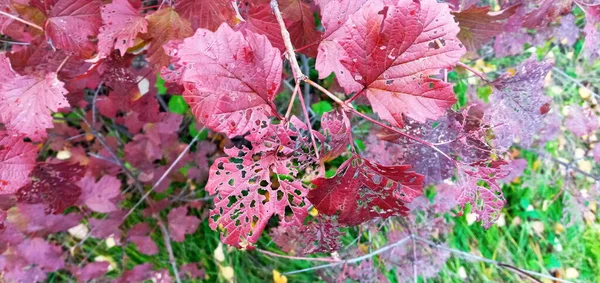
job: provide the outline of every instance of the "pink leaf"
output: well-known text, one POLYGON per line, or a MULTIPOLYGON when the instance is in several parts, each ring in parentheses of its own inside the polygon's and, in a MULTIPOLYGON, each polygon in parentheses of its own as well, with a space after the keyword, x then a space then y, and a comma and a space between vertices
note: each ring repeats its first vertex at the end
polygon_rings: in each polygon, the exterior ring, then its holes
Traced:
POLYGON ((82 189, 82 194, 80 199, 93 211, 102 213, 106 213, 116 211, 117 208, 113 200, 120 195, 121 181, 114 176, 106 175, 96 182, 95 183, 95 178, 91 176, 87 176, 77 183, 82 189))
POLYGON ((18 204, 17 207, 18 215, 15 221, 16 224, 23 228, 23 232, 28 233, 34 233, 37 235, 46 235, 49 233, 65 232, 69 229, 79 224, 82 219, 81 215, 73 214, 64 215, 60 214, 47 214, 45 206, 41 204, 30 205, 24 204, 18 204))
POLYGON ((354 156, 339 167, 336 176, 328 179, 320 178, 313 180, 313 184, 317 187, 309 192, 308 197, 319 212, 328 215, 338 215, 338 220, 341 224, 356 225, 378 217, 385 218, 396 215, 406 215, 408 211, 405 204, 422 194, 423 176, 410 171, 410 166, 403 165, 393 166, 385 166, 376 164, 357 156, 354 156))
POLYGON ((168 229, 172 239, 177 242, 183 242, 185 239, 185 235, 194 233, 198 227, 201 221, 195 216, 187 216, 187 207, 183 206, 172 209, 169 213, 167 217, 168 221, 168 229))
POLYGON ((84 268, 79 269, 74 273, 77 278, 80 282, 87 282, 91 280, 99 278, 106 273, 107 273, 110 265, 109 262, 102 261, 100 262, 93 262, 86 264, 84 268))
POLYGON ((266 37, 250 33, 244 37, 241 32, 235 32, 224 23, 216 32, 200 29, 196 31, 195 35, 184 40, 174 55, 179 65, 188 66, 183 69, 182 80, 186 89, 183 96, 190 106, 196 117, 205 125, 213 130, 225 133, 230 137, 244 134, 250 131, 265 131, 270 116, 276 115, 273 99, 280 85, 282 70, 282 63, 280 52, 271 46, 266 37))
POLYGON ((102 6, 101 13, 104 25, 100 28, 100 32, 98 36, 98 49, 100 57, 104 57, 111 53, 113 49, 118 49, 123 56, 126 53, 127 49, 135 45, 135 40, 138 34, 147 32, 148 21, 139 14, 139 9, 143 6, 140 0, 133 1, 125 0, 116 0, 111 3, 102 6))
POLYGON ((35 141, 41 141, 47 136, 46 129, 53 127, 52 121, 51 112, 56 112, 59 108, 69 107, 69 103, 64 97, 67 92, 64 88, 64 84, 59 81, 55 73, 49 73, 42 77, 29 75, 23 76, 17 74, 11 69, 5 54, 0 54, 0 71, 3 73, 0 76, 0 122, 4 123, 8 131, 23 134, 35 141))
POLYGON ((0 131, 0 195, 5 194, 11 194, 17 191, 22 186, 28 183, 28 176, 35 166, 35 161, 37 157, 37 147, 33 144, 24 142, 22 137, 18 135, 12 135, 4 131, 0 131))
POLYGON ((568 130, 572 132, 576 135, 580 137, 587 135, 593 134, 600 126, 599 118, 595 114, 590 108, 585 111, 580 106, 575 104, 569 107, 569 113, 565 121, 565 125, 568 130))
POLYGON ((529 59, 516 68, 516 73, 514 76, 510 74, 506 73, 493 82, 494 87, 496 88, 490 98, 492 108, 486 114, 484 120, 492 126, 494 131, 495 136, 493 141, 494 145, 500 148, 508 148, 517 138, 522 146, 530 146, 533 141, 534 135, 543 127, 543 118, 549 109, 551 98, 545 96, 544 89, 544 79, 549 70, 552 68, 552 64, 544 62, 538 62, 534 59, 529 59))
POLYGON ((455 13, 454 12, 455 18, 459 23, 460 31, 457 36, 470 52, 476 52, 483 45, 487 43, 495 36, 504 32, 504 27, 506 23, 506 20, 514 14, 519 6, 518 5, 514 5, 499 12, 490 12, 490 6, 482 7, 472 6, 465 10, 455 13))
POLYGON ((597 6, 585 6, 584 10, 586 14, 586 24, 584 28, 584 31, 586 35, 583 49, 586 56, 592 60, 596 60, 600 55, 600 46, 596 43, 600 41, 600 4, 597 4, 597 6))
POLYGON ((89 39, 97 36, 102 23, 100 12, 100 8, 102 3, 98 0, 58 0, 49 13, 45 25, 45 29, 47 37, 53 44, 57 48, 69 51, 81 57, 91 57, 96 49, 96 45, 89 39))
POLYGON ((352 130, 350 122, 346 114, 340 108, 323 114, 321 121, 321 126, 325 135, 325 141, 326 141, 321 149, 321 160, 325 161, 329 161, 334 159, 344 152, 345 152, 349 144, 353 142, 351 134, 352 134, 352 130))

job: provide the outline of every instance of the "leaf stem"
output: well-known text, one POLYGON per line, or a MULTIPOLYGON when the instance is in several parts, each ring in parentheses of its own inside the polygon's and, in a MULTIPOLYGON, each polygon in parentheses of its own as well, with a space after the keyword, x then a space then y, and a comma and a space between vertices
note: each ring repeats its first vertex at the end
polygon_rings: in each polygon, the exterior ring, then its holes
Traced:
POLYGON ((277 0, 271 0, 270 5, 280 26, 281 32, 286 50, 288 59, 290 62, 296 83, 299 83, 299 81, 304 80, 306 77, 302 72, 298 63, 293 46, 291 42, 290 35, 285 25, 277 0))
MULTIPOLYGON (((299 91, 299 84, 296 84, 293 89, 292 96, 289 103, 285 116, 284 115, 285 120, 288 120, 290 115, 291 115, 291 110, 292 110, 295 99, 296 96, 299 91)), ((286 82, 287 84, 287 81, 286 82)))
POLYGON ((28 25, 41 31, 44 32, 44 29, 40 26, 36 24, 26 20, 0 10, 0 15, 3 15, 12 19, 20 22, 24 24, 28 25))
POLYGON ((315 257, 317 258, 305 257, 300 257, 292 256, 282 255, 265 250, 258 248, 254 249, 263 254, 275 257, 290 259, 295 260, 315 261, 326 262, 335 263, 342 262, 341 260, 330 258, 321 258, 315 257))
POLYGON ((482 74, 478 72, 469 66, 461 62, 458 62, 457 65, 465 69, 466 69, 482 79, 484 81, 489 84, 491 84, 493 83, 482 74))
POLYGON ((169 256, 169 261, 172 267, 175 278, 177 283, 181 283, 182 282, 180 277, 179 272, 176 261, 173 251, 171 243, 171 240, 168 229, 166 227, 163 220, 161 219, 159 215, 154 215, 155 220, 156 219, 161 231, 163 235, 164 242, 169 256))

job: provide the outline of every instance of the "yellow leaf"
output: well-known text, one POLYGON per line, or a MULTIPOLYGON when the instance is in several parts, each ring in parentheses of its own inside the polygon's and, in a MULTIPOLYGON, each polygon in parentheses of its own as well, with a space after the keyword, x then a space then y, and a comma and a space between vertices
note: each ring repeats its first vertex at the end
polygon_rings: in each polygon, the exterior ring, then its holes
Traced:
POLYGON ((273 279, 274 283, 287 283, 287 277, 283 275, 281 275, 281 273, 276 270, 273 270, 273 279))
POLYGON ((536 160, 533 165, 532 167, 533 171, 537 171, 538 169, 542 164, 540 163, 543 163, 539 160, 536 160))
POLYGON ((586 99, 590 97, 591 95, 591 91, 587 88, 580 87, 578 91, 579 94, 582 99, 586 99))
POLYGON ((225 259, 224 250, 223 252, 223 247, 222 243, 219 242, 218 247, 214 250, 213 255, 215 260, 219 262, 223 262, 225 259))
POLYGON ((234 270, 232 267, 228 266, 222 267, 224 266, 219 266, 220 268, 220 273, 227 281, 232 282, 233 282, 234 276, 235 278, 234 270))
POLYGON ((318 210, 314 207, 312 207, 309 212, 310 215, 314 217, 316 217, 318 214, 318 210))

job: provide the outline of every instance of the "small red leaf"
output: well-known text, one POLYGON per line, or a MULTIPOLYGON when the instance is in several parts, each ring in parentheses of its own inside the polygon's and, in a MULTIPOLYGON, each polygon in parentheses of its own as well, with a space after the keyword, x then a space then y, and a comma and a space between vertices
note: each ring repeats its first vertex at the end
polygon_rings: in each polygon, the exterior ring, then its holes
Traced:
POLYGON ((194 233, 200 224, 200 220, 195 216, 187 216, 187 207, 183 206, 172 209, 169 213, 167 217, 168 221, 168 229, 172 239, 177 242, 183 242, 185 239, 185 235, 194 233))
POLYGON ((139 14, 139 9, 143 6, 140 0, 133 1, 125 0, 116 0, 111 3, 104 5, 101 10, 103 25, 98 36, 98 51, 100 57, 106 57, 113 51, 113 47, 120 51, 121 55, 125 55, 127 49, 135 45, 135 39, 139 33, 143 33, 147 32, 148 20, 139 14))

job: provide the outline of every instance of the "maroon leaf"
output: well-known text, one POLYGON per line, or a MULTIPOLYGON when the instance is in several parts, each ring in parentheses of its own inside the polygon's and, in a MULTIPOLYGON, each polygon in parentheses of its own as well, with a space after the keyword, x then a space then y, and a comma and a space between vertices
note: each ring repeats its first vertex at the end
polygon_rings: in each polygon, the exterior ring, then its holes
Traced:
POLYGON ((460 31, 457 36, 470 52, 475 52, 483 45, 490 41, 495 36, 503 32, 506 20, 514 14, 519 6, 515 5, 501 11, 495 12, 490 12, 490 6, 482 7, 472 6, 467 9, 454 14, 455 18, 459 22, 460 31))
POLYGON ((153 271, 153 267, 152 263, 143 263, 145 264, 136 265, 133 269, 125 271, 122 276, 114 281, 118 283, 143 282, 149 280, 152 276, 153 271))
POLYGON ((35 166, 35 162, 37 155, 37 147, 33 144, 24 142, 22 137, 18 135, 13 135, 4 131, 0 131, 0 195, 5 194, 11 194, 17 191, 22 186, 28 183, 28 176, 35 166))
POLYGON ((405 165, 393 166, 385 166, 373 163, 358 156, 354 156, 339 167, 335 177, 329 179, 321 178, 313 180, 313 184, 317 187, 309 192, 308 197, 319 212, 328 215, 339 215, 338 221, 342 224, 355 225, 378 217, 385 218, 396 215, 406 215, 408 210, 405 204, 421 194, 423 185, 423 176, 410 171, 410 166, 405 165))
POLYGON ((69 229, 79 224, 82 219, 82 215, 72 214, 65 215, 59 214, 47 214, 46 211, 45 205, 39 204, 32 205, 22 204, 17 204, 17 214, 14 223, 22 227, 22 231, 25 233, 30 233, 38 235, 46 235, 50 233, 66 232, 69 229))
POLYGON ((52 121, 51 112, 56 112, 60 108, 69 107, 69 103, 64 97, 67 92, 64 88, 64 84, 59 81, 55 73, 49 73, 44 76, 40 77, 29 75, 22 76, 16 73, 11 69, 9 61, 5 54, 0 54, 0 71, 3 73, 0 76, 0 122, 4 123, 8 131, 23 134, 35 141, 40 141, 47 136, 46 129, 53 127, 52 121))
POLYGON ((118 210, 113 200, 120 195, 121 181, 114 177, 109 175, 105 175, 97 182, 95 182, 95 178, 91 176, 87 176, 78 183, 82 190, 81 201, 93 211, 102 213, 106 213, 118 210))
POLYGON ((526 15, 524 19, 523 26, 530 29, 534 29, 540 27, 544 27, 554 20, 559 15, 570 11, 574 0, 536 0, 538 8, 533 10, 526 15))
POLYGON ((184 278, 191 279, 205 279, 206 273, 205 269, 203 268, 198 269, 198 264, 194 263, 187 263, 189 264, 185 264, 180 267, 180 276, 184 278))
POLYGON ((93 262, 86 264, 84 268, 79 269, 74 273, 77 278, 80 282, 87 282, 91 280, 99 278, 105 274, 108 270, 110 265, 109 262, 103 261, 101 262, 93 262))
POLYGON ((549 70, 552 68, 552 64, 544 62, 538 62, 534 59, 529 59, 516 68, 516 73, 514 76, 510 74, 506 73, 492 83, 496 89, 490 97, 492 107, 483 119, 492 126, 495 136, 493 142, 494 145, 502 149, 509 147, 515 139, 519 140, 521 145, 527 147, 533 142, 534 135, 543 127, 544 108, 548 107, 551 100, 552 99, 544 95, 544 79, 549 70))
POLYGON ((82 57, 91 57, 96 49, 96 45, 89 39, 96 37, 102 24, 102 20, 100 14, 100 8, 102 3, 98 0, 58 0, 49 12, 44 28, 48 39, 51 40, 54 46, 59 49, 63 49, 82 57))
POLYGON ((274 242, 284 251, 299 254, 309 254, 317 252, 331 252, 339 250, 341 242, 340 239, 343 233, 339 231, 339 224, 332 218, 321 215, 306 225, 298 226, 280 226, 272 230, 270 234, 274 242))
POLYGON ((200 28, 207 29, 213 31, 217 30, 222 23, 228 23, 229 25, 233 25, 235 20, 235 10, 234 12, 232 1, 228 0, 213 0, 209 1, 187 0, 181 0, 176 2, 174 8, 180 16, 190 21, 193 30, 200 28))
POLYGON ((101 7, 101 12, 103 23, 98 36, 98 51, 100 57, 106 57, 113 51, 113 47, 120 51, 121 55, 125 55, 127 49, 135 45, 135 40, 138 34, 147 32, 148 20, 139 14, 139 9, 143 6, 140 0, 131 1, 127 0, 116 0, 101 7))
POLYGON ((138 251, 147 255, 153 255, 159 253, 158 247, 151 237, 149 235, 151 231, 148 223, 141 222, 135 225, 131 228, 128 234, 128 240, 134 243, 138 251))
POLYGON ((206 126, 213 130, 225 133, 230 137, 244 134, 250 131, 264 131, 267 127, 269 117, 276 114, 273 99, 280 85, 282 70, 282 62, 279 51, 271 46, 265 37, 251 33, 244 37, 241 32, 235 32, 224 23, 216 32, 200 29, 192 37, 185 39, 183 43, 179 45, 174 55, 178 64, 184 66, 181 79, 186 89, 183 95, 197 118, 206 126))
POLYGON ((163 47, 171 41, 175 42, 179 42, 185 38, 193 35, 194 31, 191 27, 189 22, 181 17, 176 11, 171 8, 164 8, 154 13, 147 17, 148 21, 148 34, 142 38, 153 41, 148 48, 148 60, 156 66, 154 67, 160 67, 168 65, 170 61, 170 58, 163 47))
POLYGON ((169 213, 167 217, 168 221, 168 229, 172 239, 177 242, 183 242, 185 239, 185 235, 194 233, 197 229, 201 221, 195 216, 187 216, 187 207, 183 206, 172 209, 169 213))
POLYGON ((16 194, 18 202, 30 204, 38 204, 42 203, 47 205, 47 213, 61 213, 67 208, 75 204, 81 195, 81 188, 76 184, 83 176, 85 172, 84 167, 79 165, 72 165, 65 163, 54 164, 46 163, 38 163, 34 170, 30 174, 30 183, 20 188, 16 194))

